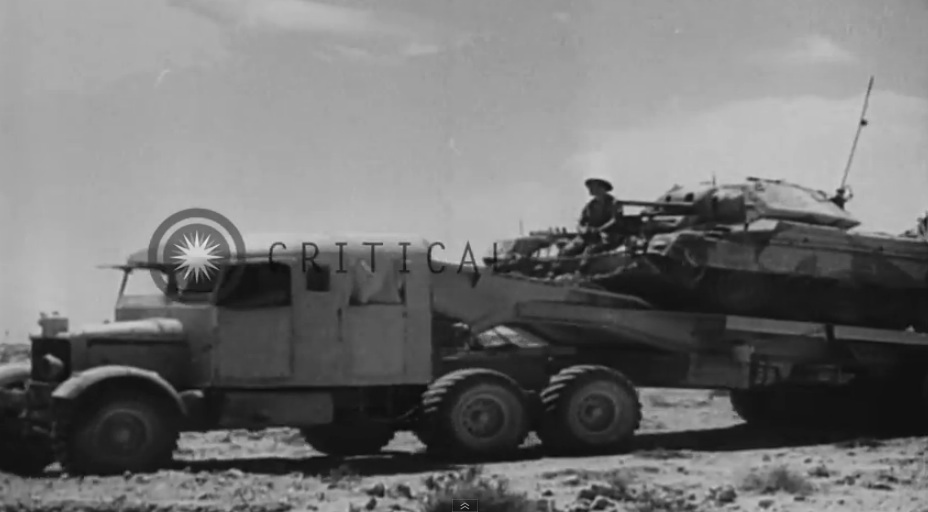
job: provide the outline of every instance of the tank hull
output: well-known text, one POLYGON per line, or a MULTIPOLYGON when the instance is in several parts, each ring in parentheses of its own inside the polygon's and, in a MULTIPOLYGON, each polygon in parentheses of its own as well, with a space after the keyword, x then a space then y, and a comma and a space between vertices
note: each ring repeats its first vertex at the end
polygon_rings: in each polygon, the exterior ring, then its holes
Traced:
POLYGON ((652 303, 698 310, 804 321, 830 322, 871 327, 928 329, 928 243, 917 239, 847 231, 832 227, 765 219, 748 225, 682 230, 653 237, 643 254, 638 255, 633 263, 609 275, 592 278, 608 290, 640 294, 652 303))

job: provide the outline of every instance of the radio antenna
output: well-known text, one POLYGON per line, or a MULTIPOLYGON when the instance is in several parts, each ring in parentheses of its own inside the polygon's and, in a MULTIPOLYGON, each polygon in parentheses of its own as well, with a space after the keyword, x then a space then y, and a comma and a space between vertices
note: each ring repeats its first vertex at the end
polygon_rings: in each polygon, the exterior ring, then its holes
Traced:
POLYGON ((866 113, 870 96, 874 82, 874 77, 872 74, 869 79, 867 90, 865 96, 861 113, 857 129, 847 163, 844 171, 842 180, 839 189, 840 190, 845 188, 847 180, 862 128, 869 124, 866 118, 866 113))

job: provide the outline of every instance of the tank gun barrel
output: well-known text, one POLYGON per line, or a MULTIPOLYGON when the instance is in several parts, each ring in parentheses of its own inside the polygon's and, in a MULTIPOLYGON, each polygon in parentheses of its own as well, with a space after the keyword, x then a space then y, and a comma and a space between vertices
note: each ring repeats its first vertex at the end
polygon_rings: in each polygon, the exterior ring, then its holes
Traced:
POLYGON ((670 215, 685 215, 695 212, 695 205, 693 202, 673 201, 651 201, 629 200, 617 200, 616 203, 623 206, 632 206, 649 208, 657 210, 670 215))

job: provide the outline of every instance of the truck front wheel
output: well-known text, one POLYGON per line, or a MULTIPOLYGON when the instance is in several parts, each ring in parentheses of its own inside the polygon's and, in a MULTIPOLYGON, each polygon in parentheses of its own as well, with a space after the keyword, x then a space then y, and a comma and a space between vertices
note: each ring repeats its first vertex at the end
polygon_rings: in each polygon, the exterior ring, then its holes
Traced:
POLYGON ((105 393, 75 412, 72 421, 59 420, 55 433, 58 456, 64 470, 72 474, 94 474, 103 475, 130 472, 151 472, 165 467, 170 463, 179 437, 177 415, 167 401, 149 393, 117 391, 105 393))
POLYGON ((527 398, 516 382, 504 374, 489 369, 465 369, 446 374, 431 384, 423 396, 423 415, 418 435, 430 452, 448 456, 487 459, 507 456, 519 448, 529 431, 529 416, 527 398))
POLYGON ((595 453, 608 453, 622 450, 627 447, 640 423, 641 417, 641 404, 635 387, 626 377, 616 370, 603 366, 582 365, 566 368, 552 378, 550 384, 542 393, 543 414, 538 435, 546 449, 555 454, 564 455, 595 453))

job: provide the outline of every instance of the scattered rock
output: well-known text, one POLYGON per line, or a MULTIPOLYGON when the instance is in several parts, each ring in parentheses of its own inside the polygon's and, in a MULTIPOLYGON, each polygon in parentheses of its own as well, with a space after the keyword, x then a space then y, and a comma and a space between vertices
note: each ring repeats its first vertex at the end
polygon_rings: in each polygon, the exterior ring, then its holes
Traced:
POLYGON ((592 504, 590 500, 583 499, 579 499, 570 506, 569 512, 588 512, 591 508, 591 504, 592 504))
POLYGON ((775 504, 775 500, 767 498, 768 499, 763 499, 758 502, 758 506, 763 509, 767 509, 774 505, 775 504))
POLYGON ((591 505, 590 510, 600 511, 609 509, 614 507, 614 503, 609 499, 603 496, 598 496, 593 500, 591 505))
POLYGON ((220 476, 233 479, 243 478, 244 474, 241 470, 235 469, 230 469, 223 472, 220 476))
POLYGON ((575 486, 579 485, 583 482, 580 477, 576 475, 571 475, 567 477, 561 482, 565 485, 570 486, 575 486))
POLYGON ((832 476, 832 472, 823 464, 821 464, 809 470, 808 474, 812 477, 817 478, 826 478, 832 476))
POLYGON ((413 499, 414 495, 412 490, 410 486, 404 483, 399 483, 394 486, 393 491, 393 495, 400 498, 407 499, 413 499))
POLYGON ((373 497, 383 498, 386 494, 386 486, 382 483, 379 482, 365 489, 365 493, 373 497))
POLYGON ((709 499, 718 504, 727 504, 735 502, 738 496, 736 490, 730 485, 720 487, 716 487, 709 490, 709 499))

